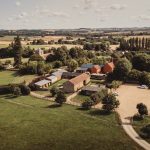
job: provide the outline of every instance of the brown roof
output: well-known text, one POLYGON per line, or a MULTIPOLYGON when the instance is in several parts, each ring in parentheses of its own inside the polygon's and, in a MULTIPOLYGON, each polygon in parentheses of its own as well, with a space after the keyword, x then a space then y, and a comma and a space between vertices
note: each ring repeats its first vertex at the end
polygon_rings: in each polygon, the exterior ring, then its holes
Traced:
POLYGON ((75 85, 76 84, 77 84, 84 81, 85 80, 87 80, 90 76, 85 73, 82 74, 68 81, 69 82, 70 82, 75 85))

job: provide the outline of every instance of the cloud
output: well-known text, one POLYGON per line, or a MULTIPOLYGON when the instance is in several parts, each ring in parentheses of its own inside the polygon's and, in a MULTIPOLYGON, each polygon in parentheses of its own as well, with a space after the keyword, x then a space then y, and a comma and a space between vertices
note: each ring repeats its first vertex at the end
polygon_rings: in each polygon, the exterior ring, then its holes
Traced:
POLYGON ((60 17, 69 18, 70 16, 70 15, 64 12, 51 12, 53 13, 49 14, 49 16, 60 17))
POLYGON ((96 6, 96 1, 94 0, 86 0, 82 1, 84 2, 84 9, 87 10, 92 8, 96 6))
POLYGON ((148 15, 141 15, 137 17, 139 18, 138 19, 146 21, 150 21, 150 16, 148 15))
POLYGON ((20 1, 16 1, 15 5, 16 3, 16 7, 17 5, 18 7, 22 4, 21 3, 20 1))
POLYGON ((74 9, 77 9, 81 7, 78 5, 73 6, 74 9))
POLYGON ((113 10, 122 10, 127 8, 127 5, 123 4, 114 4, 109 7, 109 8, 113 10))

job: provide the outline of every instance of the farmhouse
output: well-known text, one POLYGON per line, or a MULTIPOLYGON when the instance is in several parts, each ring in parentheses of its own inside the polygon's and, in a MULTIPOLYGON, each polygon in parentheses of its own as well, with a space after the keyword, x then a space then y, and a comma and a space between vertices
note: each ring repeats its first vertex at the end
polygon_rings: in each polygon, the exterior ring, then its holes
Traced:
POLYGON ((50 80, 43 79, 43 80, 36 82, 35 85, 39 88, 48 88, 46 87, 50 86, 51 82, 50 80))
POLYGON ((34 52, 37 54, 41 56, 43 56, 44 52, 42 49, 38 49, 34 52))
POLYGON ((93 75, 93 73, 97 74, 101 72, 101 67, 99 65, 95 65, 91 68, 91 72, 93 75))
POLYGON ((115 67, 113 62, 109 62, 111 63, 106 63, 103 68, 103 73, 107 74, 108 73, 113 72, 114 68, 115 67))
POLYGON ((79 90, 84 86, 88 84, 90 81, 90 76, 85 73, 82 74, 68 81, 63 84, 63 89, 65 93, 73 93, 79 90))

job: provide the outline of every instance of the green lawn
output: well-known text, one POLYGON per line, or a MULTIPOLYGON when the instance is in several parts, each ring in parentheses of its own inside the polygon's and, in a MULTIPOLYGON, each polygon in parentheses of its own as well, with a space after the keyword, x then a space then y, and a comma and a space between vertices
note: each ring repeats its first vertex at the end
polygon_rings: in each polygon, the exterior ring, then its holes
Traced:
POLYGON ((12 83, 20 83, 24 81, 28 82, 32 81, 32 79, 36 76, 34 75, 27 75, 21 76, 17 75, 15 71, 0 71, 0 85, 4 85, 12 83))
POLYGON ((87 111, 80 110, 73 106, 65 105, 62 107, 55 107, 51 102, 37 99, 29 96, 10 99, 11 95, 5 96, 0 96, 0 150, 101 150, 141 150, 125 133, 122 128, 118 123, 116 114, 107 115, 103 115, 100 111, 93 110, 87 111))
POLYGON ((85 102, 87 99, 88 98, 90 97, 88 96, 86 96, 79 94, 78 95, 74 97, 71 101, 81 103, 85 102))
MULTIPOLYGON (((138 121, 134 120, 133 125, 134 129, 136 130, 138 134, 140 134, 140 130, 147 125, 150 124, 150 115, 149 117, 145 117, 144 120, 142 120, 138 121)), ((150 144, 150 139, 144 139, 147 140, 150 144)))

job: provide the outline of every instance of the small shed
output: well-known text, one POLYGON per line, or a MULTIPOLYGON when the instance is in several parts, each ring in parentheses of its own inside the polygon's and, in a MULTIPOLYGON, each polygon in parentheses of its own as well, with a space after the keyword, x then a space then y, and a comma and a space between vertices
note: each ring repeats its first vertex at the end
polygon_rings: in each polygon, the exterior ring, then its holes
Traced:
POLYGON ((77 69, 76 72, 79 73, 86 73, 88 70, 88 68, 81 68, 81 67, 77 69))
POLYGON ((51 82, 50 80, 43 79, 43 80, 36 82, 35 85, 39 88, 48 88, 46 87, 50 86, 51 82))
POLYGON ((84 95, 89 96, 95 93, 100 91, 102 89, 100 87, 94 86, 85 86, 87 87, 83 87, 81 93, 84 95))
POLYGON ((62 78, 67 79, 71 79, 80 75, 82 73, 72 72, 63 72, 62 77, 62 78))
POLYGON ((97 74, 93 73, 95 74, 91 74, 91 79, 98 80, 105 80, 107 75, 105 74, 97 74))

